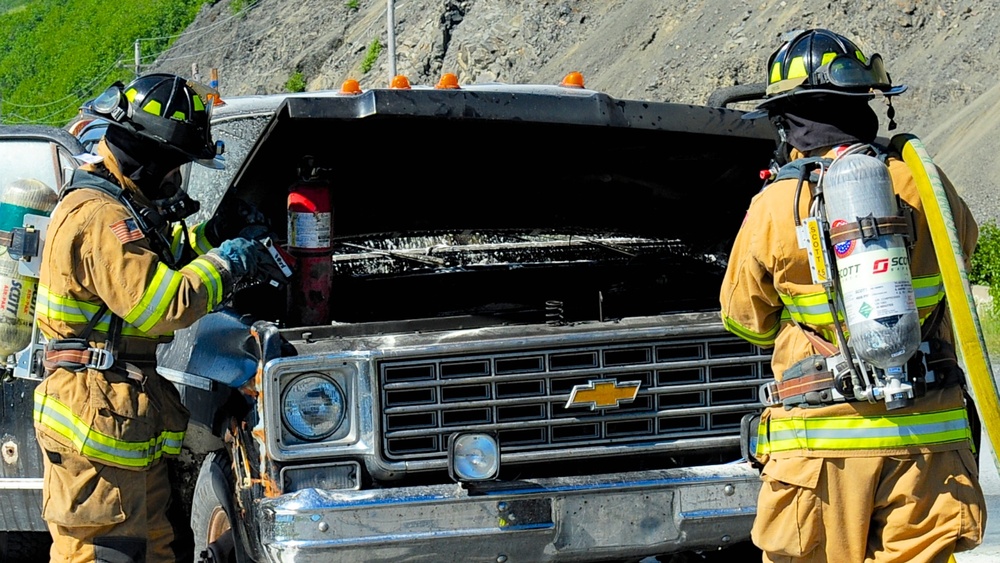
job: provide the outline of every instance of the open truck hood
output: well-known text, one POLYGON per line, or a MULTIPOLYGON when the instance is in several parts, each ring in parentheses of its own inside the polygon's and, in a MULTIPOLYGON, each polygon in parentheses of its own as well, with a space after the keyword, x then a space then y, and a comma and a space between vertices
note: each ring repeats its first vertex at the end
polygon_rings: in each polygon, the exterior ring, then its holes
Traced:
POLYGON ((709 244, 732 238, 751 196, 759 189, 758 174, 774 150, 774 131, 767 122, 741 120, 739 111, 677 104, 620 100, 593 91, 548 87, 487 86, 457 90, 370 90, 356 96, 295 96, 284 99, 234 176, 225 197, 242 197, 273 213, 272 225, 279 238, 285 234, 284 210, 289 186, 297 182, 303 156, 313 156, 316 166, 330 170, 335 238, 352 238, 375 233, 514 230, 579 231, 675 238, 682 235, 709 244))

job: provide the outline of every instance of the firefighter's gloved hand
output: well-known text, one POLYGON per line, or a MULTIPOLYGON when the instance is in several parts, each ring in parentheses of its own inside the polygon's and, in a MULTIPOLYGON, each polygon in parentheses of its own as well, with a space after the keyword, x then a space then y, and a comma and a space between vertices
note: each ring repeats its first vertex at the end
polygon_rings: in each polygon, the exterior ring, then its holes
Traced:
POLYGON ((218 246, 225 240, 238 238, 258 239, 269 231, 269 223, 266 216, 252 204, 241 199, 233 199, 221 205, 213 217, 206 222, 205 234, 212 246, 218 246))
POLYGON ((228 263, 230 271, 237 285, 256 282, 264 282, 276 287, 283 287, 289 281, 265 246, 263 242, 244 238, 233 238, 223 242, 213 251, 228 263))
POLYGON ((241 280, 248 276, 253 276, 256 272, 259 253, 255 248, 255 240, 240 238, 233 238, 222 242, 212 252, 216 253, 226 261, 234 280, 241 280))

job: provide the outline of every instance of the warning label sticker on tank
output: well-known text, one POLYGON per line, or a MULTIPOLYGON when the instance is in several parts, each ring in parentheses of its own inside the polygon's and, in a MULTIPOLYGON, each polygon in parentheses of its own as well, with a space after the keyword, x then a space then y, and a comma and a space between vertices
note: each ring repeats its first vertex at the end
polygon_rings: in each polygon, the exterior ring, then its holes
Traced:
POLYGON ((288 238, 290 247, 305 249, 330 248, 331 244, 331 224, 332 220, 331 213, 289 213, 288 220, 288 238))
POLYGON ((876 247, 863 252, 854 254, 837 260, 838 273, 846 311, 849 317, 859 315, 865 319, 876 319, 888 316, 899 315, 915 310, 915 298, 910 276, 908 255, 904 247, 881 248, 876 247))

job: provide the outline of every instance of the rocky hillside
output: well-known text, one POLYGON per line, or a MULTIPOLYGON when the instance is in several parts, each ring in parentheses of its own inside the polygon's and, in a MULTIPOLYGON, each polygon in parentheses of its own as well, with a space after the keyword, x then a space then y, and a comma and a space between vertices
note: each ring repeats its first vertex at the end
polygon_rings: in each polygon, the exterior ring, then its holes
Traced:
MULTIPOLYGON (((747 0, 398 0, 394 3, 396 72, 416 84, 434 84, 443 72, 457 73, 460 82, 557 83, 568 71, 582 71, 588 87, 618 97, 700 104, 718 87, 761 82, 767 57, 780 43, 780 33, 795 28, 826 27, 855 39, 867 53, 881 52, 895 83, 909 84, 909 91, 895 101, 899 130, 918 134, 961 190, 981 221, 1000 217, 997 190, 1000 162, 996 157, 1000 130, 1000 63, 994 39, 1000 35, 1000 8, 991 0, 830 0, 810 2, 747 0)), ((191 76, 194 64, 204 80, 210 68, 218 68, 223 94, 281 93, 292 75, 300 72, 309 90, 338 88, 346 78, 357 78, 364 89, 387 86, 392 68, 388 46, 387 0, 260 0, 236 16, 229 0, 222 0, 205 8, 185 34, 151 68, 191 76), (366 73, 362 68, 375 39, 385 47, 366 73)))

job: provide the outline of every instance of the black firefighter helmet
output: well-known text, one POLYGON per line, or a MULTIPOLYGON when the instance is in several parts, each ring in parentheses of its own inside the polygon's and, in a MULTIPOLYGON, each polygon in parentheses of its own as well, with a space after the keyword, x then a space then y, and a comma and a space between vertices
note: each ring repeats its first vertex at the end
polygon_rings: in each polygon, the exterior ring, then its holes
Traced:
POLYGON ((177 158, 186 162, 193 161, 212 168, 222 168, 222 161, 218 158, 223 152, 223 144, 212 141, 210 129, 210 122, 212 107, 210 96, 212 89, 172 74, 156 73, 141 76, 127 85, 117 82, 83 108, 85 112, 108 121, 110 125, 125 129, 139 140, 147 143, 152 142, 175 153, 177 158))
POLYGON ((777 109, 790 102, 798 100, 803 102, 825 96, 844 96, 873 98, 877 96, 891 97, 903 93, 907 88, 906 84, 894 86, 879 54, 868 56, 852 41, 841 35, 825 29, 795 30, 783 35, 783 43, 769 58, 766 69, 767 81, 764 101, 759 104, 757 114, 777 109))

